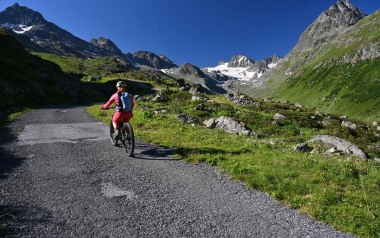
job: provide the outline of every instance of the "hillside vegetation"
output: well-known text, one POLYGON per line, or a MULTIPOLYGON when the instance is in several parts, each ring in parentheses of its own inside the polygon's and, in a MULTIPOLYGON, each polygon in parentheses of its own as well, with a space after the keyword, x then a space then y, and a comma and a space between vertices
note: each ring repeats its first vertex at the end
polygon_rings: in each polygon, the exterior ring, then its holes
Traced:
POLYGON ((261 88, 254 95, 275 100, 288 100, 292 102, 298 102, 307 107, 327 112, 334 112, 351 116, 368 122, 379 121, 380 117, 380 62, 379 55, 376 57, 368 57, 371 53, 375 56, 379 53, 380 41, 380 10, 375 13, 364 18, 355 25, 339 35, 334 39, 322 45, 318 50, 312 51, 303 50, 299 51, 295 50, 288 55, 278 67, 278 68, 269 74, 269 82, 261 88), (302 65, 294 71, 292 70, 297 65, 302 65), (303 60, 306 64, 300 64, 303 60), (367 60, 360 60, 367 57, 367 60))
POLYGON ((102 57, 91 59, 82 59, 74 57, 60 56, 50 53, 35 53, 41 58, 55 63, 59 65, 64 72, 69 73, 75 73, 82 76, 81 81, 99 81, 102 77, 112 73, 116 73, 130 71, 126 64, 116 57, 102 57))
POLYGON ((380 116, 380 59, 361 61, 354 65, 348 64, 323 65, 316 68, 309 67, 305 67, 303 74, 297 77, 292 77, 287 80, 286 84, 275 93, 275 97, 281 100, 288 100, 294 102, 300 102, 308 108, 317 108, 324 111, 344 114, 370 122, 379 120, 380 116))

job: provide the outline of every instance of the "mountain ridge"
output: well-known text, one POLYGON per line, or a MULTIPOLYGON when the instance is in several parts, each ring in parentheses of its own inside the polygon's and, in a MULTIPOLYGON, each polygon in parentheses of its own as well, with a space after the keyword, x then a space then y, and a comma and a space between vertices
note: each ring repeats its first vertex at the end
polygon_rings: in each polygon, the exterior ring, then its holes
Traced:
POLYGON ((298 42, 294 47, 284 58, 281 63, 271 73, 263 75, 259 84, 260 85, 269 80, 273 73, 281 71, 286 72, 282 75, 289 76, 302 65, 313 61, 319 52, 319 49, 329 41, 337 37, 339 33, 355 24, 367 15, 351 4, 349 0, 339 0, 320 14, 313 23, 306 28, 299 38, 298 42))
POLYGON ((141 50, 142 51, 137 51, 133 53, 127 52, 129 53, 126 53, 127 56, 137 67, 142 66, 150 67, 156 69, 168 69, 178 67, 177 64, 176 64, 165 56, 161 55, 156 55, 155 53, 147 51, 141 50))
MULTIPOLYGON (((150 67, 156 69, 168 69, 178 67, 178 65, 163 55, 157 55, 152 52, 141 50, 133 53, 129 52, 123 53, 111 40, 104 37, 93 38, 88 42, 79 38, 60 28, 53 23, 46 21, 40 13, 16 3, 0 13, 0 26, 12 29, 15 37, 28 49, 34 50, 38 52, 51 52, 63 56, 73 56, 83 58, 90 58, 102 56, 111 56, 115 55, 130 63, 131 67, 150 67), (32 43, 21 40, 23 35, 28 36, 32 43)), ((257 73, 256 75, 261 74, 269 68, 260 61, 257 62, 245 56, 240 56, 236 55, 229 61, 229 67, 234 68, 240 63, 234 61, 234 57, 238 60, 242 57, 246 57, 247 62, 252 61, 251 66, 256 62, 257 73)), ((225 76, 218 76, 223 78, 225 76)), ((215 73, 211 72, 211 75, 215 73)))
POLYGON ((69 32, 46 20, 44 18, 40 13, 16 3, 0 13, 0 26, 12 29, 16 33, 25 35, 29 37, 31 41, 45 50, 62 56, 73 56, 81 58, 92 58, 98 56, 115 56, 115 51, 111 51, 105 48, 99 47, 96 45, 81 39, 75 36, 69 32))
MULTIPOLYGON (((303 44, 297 46, 271 71, 261 77, 259 85, 244 92, 249 95, 257 97, 270 98, 277 100, 287 100, 301 103, 308 107, 315 107, 319 110, 324 110, 341 113, 345 113, 363 119, 368 116, 375 120, 379 120, 380 116, 375 105, 380 105, 380 100, 374 95, 380 95, 380 86, 378 80, 380 76, 379 68, 380 50, 380 31, 378 27, 380 20, 380 9, 378 11, 368 16, 363 17, 354 24, 347 25, 347 27, 335 33, 328 32, 319 39, 329 38, 326 42, 314 40, 317 44, 315 49, 311 50, 307 47, 303 48, 303 44), (367 93, 362 89, 368 89, 367 93)), ((320 16, 308 29, 312 28, 314 24, 320 24, 320 16)), ((327 16, 326 12, 322 12, 321 17, 327 16)), ((340 9, 336 6, 328 9, 340 9)))

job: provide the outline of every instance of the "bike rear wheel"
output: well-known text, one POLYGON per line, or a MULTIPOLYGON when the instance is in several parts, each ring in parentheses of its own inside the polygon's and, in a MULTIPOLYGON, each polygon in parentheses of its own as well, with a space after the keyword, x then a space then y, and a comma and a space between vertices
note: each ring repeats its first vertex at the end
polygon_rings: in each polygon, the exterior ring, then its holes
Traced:
POLYGON ((124 124, 121 131, 122 133, 122 143, 125 149, 128 156, 132 157, 134 152, 135 142, 134 132, 131 124, 129 123, 124 123, 124 124))

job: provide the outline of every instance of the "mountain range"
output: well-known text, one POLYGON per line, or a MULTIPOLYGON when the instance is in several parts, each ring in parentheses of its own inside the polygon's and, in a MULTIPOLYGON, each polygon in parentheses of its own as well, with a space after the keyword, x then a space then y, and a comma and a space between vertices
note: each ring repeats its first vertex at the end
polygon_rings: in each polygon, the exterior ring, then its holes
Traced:
POLYGON ((243 55, 235 55, 228 61, 221 61, 214 67, 200 68, 189 63, 179 66, 165 56, 146 51, 131 52, 124 53, 109 39, 104 38, 92 39, 88 42, 77 37, 52 23, 45 20, 41 14, 26 7, 15 4, 0 12, 0 24, 8 33, 14 37, 30 52, 51 53, 61 56, 77 57, 83 59, 91 59, 101 57, 113 57, 127 69, 137 69, 162 77, 168 77, 183 80, 191 84, 197 83, 215 93, 243 93, 250 96, 266 98, 273 100, 287 100, 301 103, 306 106, 324 110, 347 113, 357 117, 369 116, 373 119, 380 118, 379 108, 380 104, 379 60, 380 54, 379 11, 368 16, 351 4, 349 0, 339 0, 328 9, 320 14, 318 18, 302 33, 296 46, 283 58, 277 55, 273 55, 261 60, 255 60, 243 55))
MULTIPOLYGON (((120 49, 109 39, 102 37, 97 39, 93 38, 89 42, 82 40, 63 29, 44 19, 41 14, 26 7, 21 6, 17 3, 12 6, 5 9, 0 15, 0 26, 10 29, 9 33, 11 34, 23 44, 26 49, 37 52, 48 52, 64 56, 73 56, 81 58, 92 58, 102 56, 116 56, 125 61, 130 67, 159 69, 157 70, 178 68, 177 65, 165 56, 161 55, 157 55, 152 52, 142 51, 122 53, 120 49)), ((217 67, 201 69, 205 74, 219 80, 226 81, 230 79, 249 80, 254 80, 259 77, 279 61, 280 57, 277 55, 271 56, 264 60, 256 61, 241 55, 237 55, 232 57, 229 62, 220 62, 217 67)), ((184 64, 183 67, 188 67, 188 64, 184 64)))

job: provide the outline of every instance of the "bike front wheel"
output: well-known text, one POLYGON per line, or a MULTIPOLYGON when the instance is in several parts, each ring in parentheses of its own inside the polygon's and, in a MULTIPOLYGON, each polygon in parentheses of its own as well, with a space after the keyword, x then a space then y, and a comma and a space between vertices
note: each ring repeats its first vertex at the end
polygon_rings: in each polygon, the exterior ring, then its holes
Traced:
POLYGON ((134 132, 131 124, 129 123, 124 123, 123 127, 122 128, 122 134, 123 140, 122 138, 122 143, 125 149, 128 156, 132 157, 134 152, 135 145, 135 141, 134 132))

